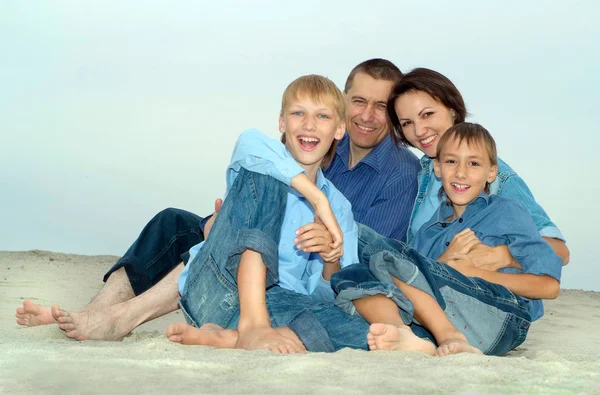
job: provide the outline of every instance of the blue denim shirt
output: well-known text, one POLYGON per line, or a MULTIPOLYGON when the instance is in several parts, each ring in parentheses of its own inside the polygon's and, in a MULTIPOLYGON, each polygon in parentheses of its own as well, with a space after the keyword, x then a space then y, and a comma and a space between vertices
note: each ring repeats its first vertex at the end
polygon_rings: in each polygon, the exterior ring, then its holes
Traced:
MULTIPOLYGON (((532 218, 541 236, 555 238, 566 241, 563 235, 559 229, 550 219, 546 212, 536 201, 523 179, 511 168, 498 157, 498 171, 496 179, 490 186, 490 194, 514 198, 522 204, 532 218)), ((434 214, 433 210, 428 214, 419 213, 424 207, 422 204, 429 194, 435 194, 437 197, 439 190, 431 190, 429 181, 435 178, 433 170, 433 159, 424 155, 421 159, 421 169, 418 174, 418 191, 412 212, 411 219, 411 223, 408 230, 407 240, 410 244, 420 227, 418 223, 412 224, 417 214, 429 218, 434 214)), ((438 197, 439 203, 442 203, 442 199, 438 197)))
POLYGON ((416 156, 404 146, 396 147, 389 136, 373 149, 353 168, 349 169, 350 145, 350 140, 347 133, 339 143, 332 163, 324 172, 325 176, 337 187, 352 204, 355 220, 370 227, 382 235, 399 240, 405 241, 410 216, 417 190, 417 173, 420 168, 419 162, 416 156))
MULTIPOLYGON (((514 269, 502 269, 501 272, 518 273, 528 273, 538 275, 548 275, 560 281, 562 266, 562 259, 556 255, 553 249, 541 236, 531 217, 522 205, 514 199, 496 195, 488 196, 483 191, 478 197, 468 204, 462 216, 451 221, 445 220, 453 216, 453 207, 445 202, 441 204, 431 219, 420 228, 411 245, 423 255, 436 260, 442 255, 456 234, 467 228, 471 229, 483 244, 490 246, 507 245, 511 254, 519 263, 522 267, 522 271, 514 269)), ((540 318, 543 314, 543 306, 541 300, 529 300, 529 307, 532 320, 540 318)))
MULTIPOLYGON (((304 295, 314 295, 321 299, 333 301, 334 295, 329 282, 322 278, 323 261, 318 254, 305 252, 297 250, 293 241, 297 228, 314 221, 314 211, 308 201, 290 186, 287 195, 287 202, 278 249, 279 259, 279 286, 304 295)), ((304 171, 279 140, 272 139, 255 129, 251 129, 242 133, 236 143, 230 164, 227 170, 227 194, 241 168, 273 177, 289 186, 292 178, 304 171)), ((342 267, 358 262, 357 229, 350 203, 319 170, 317 175, 316 184, 326 195, 344 236, 343 253, 340 263, 342 267)), ((179 279, 179 289, 182 294, 189 269, 187 264, 179 279)), ((203 245, 201 242, 190 250, 190 263, 203 245)))

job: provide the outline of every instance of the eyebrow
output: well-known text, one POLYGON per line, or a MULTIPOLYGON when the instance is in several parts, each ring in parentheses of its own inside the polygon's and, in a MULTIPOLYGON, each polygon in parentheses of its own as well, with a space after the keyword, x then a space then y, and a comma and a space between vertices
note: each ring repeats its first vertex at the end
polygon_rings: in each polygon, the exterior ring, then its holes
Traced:
MULTIPOLYGON (((361 99, 368 102, 369 100, 363 96, 359 95, 355 95, 351 96, 351 99, 361 99)), ((381 104, 386 104, 387 106, 387 100, 378 100, 380 101, 376 101, 376 103, 381 104)))
POLYGON ((426 107, 422 109, 418 114, 420 116, 424 111, 428 109, 433 109, 430 107, 426 107))

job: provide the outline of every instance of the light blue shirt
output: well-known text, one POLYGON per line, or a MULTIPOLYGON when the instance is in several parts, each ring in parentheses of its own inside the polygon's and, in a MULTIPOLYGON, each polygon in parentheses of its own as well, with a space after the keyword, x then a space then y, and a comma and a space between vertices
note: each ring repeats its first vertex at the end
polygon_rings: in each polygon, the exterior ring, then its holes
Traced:
MULTIPOLYGON (((314 221, 314 211, 310 203, 293 188, 288 187, 287 202, 278 249, 279 257, 279 286, 301 294, 312 295, 324 300, 333 301, 334 295, 329 282, 322 278, 323 261, 318 254, 305 252, 297 250, 293 241, 296 236, 295 232, 300 227, 314 221)), ((226 173, 227 195, 241 168, 273 177, 289 186, 292 178, 304 171, 279 140, 269 138, 257 130, 251 129, 242 133, 236 143, 230 164, 226 173)), ((357 227, 353 217, 351 204, 324 176, 319 168, 316 180, 316 186, 325 193, 344 236, 343 245, 343 255, 339 264, 344 267, 358 262, 357 227)), ((183 293, 189 267, 189 263, 184 269, 179 279, 178 285, 180 293, 183 293)), ((189 262, 193 264, 193 259, 202 247, 203 242, 191 248, 189 262)))

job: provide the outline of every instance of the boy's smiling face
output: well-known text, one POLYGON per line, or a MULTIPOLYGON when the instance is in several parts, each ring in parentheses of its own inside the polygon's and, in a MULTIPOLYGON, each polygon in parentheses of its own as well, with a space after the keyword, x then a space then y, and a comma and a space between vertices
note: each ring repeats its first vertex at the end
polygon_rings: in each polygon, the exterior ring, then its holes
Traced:
POLYGON ((338 140, 343 137, 345 130, 344 122, 338 117, 332 100, 326 100, 322 103, 316 103, 307 95, 300 94, 296 99, 291 100, 280 116, 279 121, 279 130, 286 135, 286 147, 299 164, 305 169, 311 178, 315 175, 330 147, 334 140, 338 140))
POLYGON ((440 157, 436 158, 434 162, 434 169, 436 176, 442 179, 442 184, 448 198, 452 202, 454 209, 455 217, 459 217, 464 212, 466 205, 475 199, 485 188, 487 183, 493 182, 497 174, 497 166, 492 166, 488 152, 482 143, 475 143, 469 144, 465 141, 458 143, 458 139, 451 139, 446 143, 441 152, 440 157))

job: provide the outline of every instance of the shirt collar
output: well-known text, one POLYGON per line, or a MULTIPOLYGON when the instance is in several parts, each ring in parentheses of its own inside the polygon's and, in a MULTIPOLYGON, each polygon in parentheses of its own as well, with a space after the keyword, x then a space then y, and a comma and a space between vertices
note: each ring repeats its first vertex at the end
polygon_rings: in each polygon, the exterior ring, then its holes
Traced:
MULTIPOLYGON (((482 209, 487 207, 489 203, 489 196, 483 190, 479 196, 469 203, 461 217, 466 218, 474 214, 482 209)), ((440 205, 437 211, 437 223, 447 223, 446 219, 453 215, 453 209, 452 204, 448 204, 445 199, 440 205)), ((454 220, 449 222, 453 222, 456 218, 454 220)))
MULTIPOLYGON (((391 137, 389 135, 375 147, 359 162, 369 166, 380 173, 385 166, 387 158, 390 156, 391 150, 395 148, 391 137)), ((350 139, 347 130, 343 138, 338 144, 336 151, 336 153, 344 163, 347 169, 349 168, 349 161, 350 147, 349 149, 350 139)))
MULTIPOLYGON (((317 172, 316 181, 316 185, 320 190, 324 192, 327 197, 329 197, 330 189, 328 182, 323 173, 321 169, 319 168, 317 172)), ((300 198, 304 198, 300 193, 290 186, 289 188, 289 192, 300 198)))

